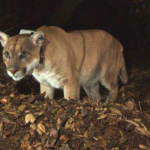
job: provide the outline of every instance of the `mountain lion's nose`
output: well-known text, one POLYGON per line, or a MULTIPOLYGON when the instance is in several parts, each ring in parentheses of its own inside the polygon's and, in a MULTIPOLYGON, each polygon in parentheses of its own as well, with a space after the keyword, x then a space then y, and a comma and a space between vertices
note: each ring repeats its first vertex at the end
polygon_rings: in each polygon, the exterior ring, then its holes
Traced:
POLYGON ((13 74, 14 74, 19 70, 17 69, 15 70, 8 70, 13 74))

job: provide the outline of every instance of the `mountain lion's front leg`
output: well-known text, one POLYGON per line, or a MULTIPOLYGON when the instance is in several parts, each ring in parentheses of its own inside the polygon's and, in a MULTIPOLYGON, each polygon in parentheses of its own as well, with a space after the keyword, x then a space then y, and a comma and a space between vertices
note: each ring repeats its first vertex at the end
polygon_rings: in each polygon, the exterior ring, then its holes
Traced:
POLYGON ((45 97, 49 97, 51 99, 55 98, 54 97, 54 88, 50 86, 45 86, 47 85, 40 84, 40 92, 43 93, 45 92, 46 93, 45 97))
POLYGON ((71 99, 79 99, 80 97, 80 87, 78 82, 74 83, 71 83, 64 86, 64 98, 68 100, 71 99))

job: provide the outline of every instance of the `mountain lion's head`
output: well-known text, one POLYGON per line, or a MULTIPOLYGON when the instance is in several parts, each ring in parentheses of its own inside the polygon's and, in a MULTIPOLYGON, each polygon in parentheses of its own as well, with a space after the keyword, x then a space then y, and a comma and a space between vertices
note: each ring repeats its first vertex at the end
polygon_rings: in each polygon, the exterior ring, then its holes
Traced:
POLYGON ((40 37, 44 37, 44 33, 40 31, 38 31, 33 34, 21 34, 11 37, 10 37, 6 34, 2 32, 0 32, 0 41, 3 47, 4 47, 3 52, 3 60, 6 66, 7 71, 8 75, 14 79, 16 81, 18 81, 25 77, 27 75, 32 73, 34 68, 39 64, 40 58, 40 47, 42 46, 43 40, 44 39, 40 37))

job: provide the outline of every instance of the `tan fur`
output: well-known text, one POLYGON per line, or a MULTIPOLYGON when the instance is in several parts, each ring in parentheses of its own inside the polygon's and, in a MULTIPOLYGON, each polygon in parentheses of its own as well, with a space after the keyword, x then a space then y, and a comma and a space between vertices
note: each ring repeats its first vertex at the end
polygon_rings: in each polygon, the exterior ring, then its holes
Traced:
POLYGON ((39 65, 40 57, 39 55, 40 51, 40 47, 33 38, 28 35, 21 35, 8 38, 8 40, 5 47, 4 46, 3 55, 6 51, 10 51, 11 55, 10 59, 3 57, 8 71, 17 67, 17 71, 14 76, 18 74, 23 77, 27 74, 31 73, 41 84, 41 92, 46 91, 47 96, 53 99, 54 93, 54 88, 63 88, 64 92, 64 97, 67 99, 74 99, 80 97, 80 85, 83 86, 88 96, 93 100, 100 101, 99 82, 110 91, 106 102, 113 102, 116 98, 118 91, 118 76, 119 74, 123 83, 127 83, 128 79, 123 55, 123 48, 119 41, 114 38, 113 36, 106 32, 101 30, 79 30, 70 32, 66 32, 58 27, 49 27, 44 26, 37 29, 45 33, 45 39, 43 43, 44 55, 44 63, 39 65), (28 52, 29 56, 23 59, 19 59, 19 54, 22 49, 28 52), (23 72, 24 68, 27 68, 27 66, 30 66, 26 72, 23 72))

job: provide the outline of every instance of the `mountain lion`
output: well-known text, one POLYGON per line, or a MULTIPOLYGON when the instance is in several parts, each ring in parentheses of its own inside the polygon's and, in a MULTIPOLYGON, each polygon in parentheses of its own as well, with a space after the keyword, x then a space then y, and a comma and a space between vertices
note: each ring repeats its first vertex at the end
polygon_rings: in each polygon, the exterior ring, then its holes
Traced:
POLYGON ((54 88, 62 88, 64 92, 64 99, 73 99, 80 98, 80 85, 84 88, 87 94, 91 100, 100 101, 101 97, 99 91, 99 83, 101 83, 109 92, 106 103, 113 102, 116 98, 118 91, 118 75, 119 75, 123 83, 127 83, 128 78, 126 70, 124 58, 123 53, 123 48, 119 41, 112 36, 108 33, 102 30, 78 30, 70 32, 66 32, 59 27, 49 26, 51 27, 42 26, 36 31, 30 34, 28 33, 20 34, 10 37, 6 34, 0 31, 0 41, 3 47, 3 60, 6 66, 7 71, 8 75, 14 79, 15 81, 19 81, 27 75, 32 74, 37 81, 40 82, 40 87, 41 93, 45 92, 47 97, 48 96, 51 100, 54 96, 54 88))

